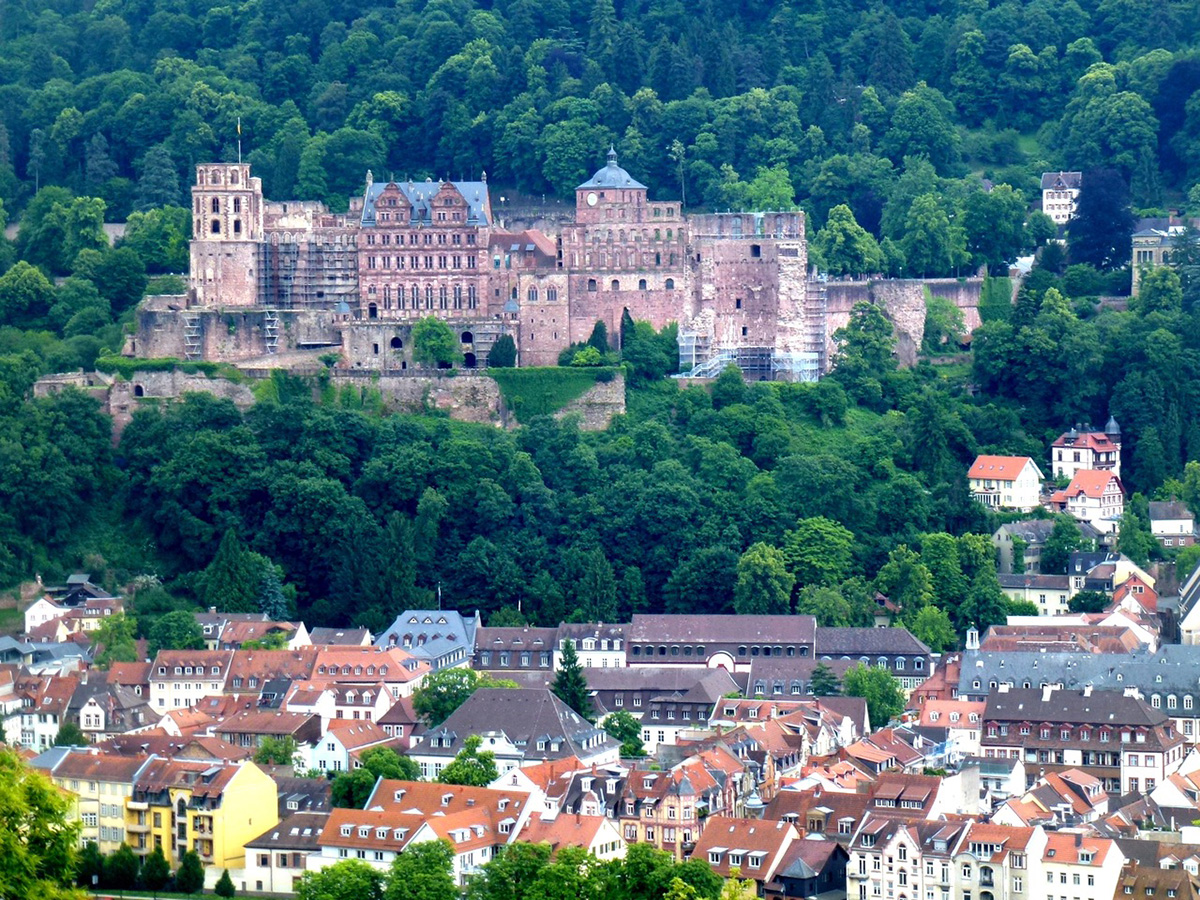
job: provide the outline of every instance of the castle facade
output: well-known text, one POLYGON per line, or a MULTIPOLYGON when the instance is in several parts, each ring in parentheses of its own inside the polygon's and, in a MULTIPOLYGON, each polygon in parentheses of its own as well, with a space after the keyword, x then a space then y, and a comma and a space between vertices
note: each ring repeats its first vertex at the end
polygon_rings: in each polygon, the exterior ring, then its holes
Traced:
POLYGON ((555 236, 532 230, 509 232, 497 226, 486 181, 378 183, 368 171, 362 195, 352 198, 348 214, 333 214, 320 202, 266 201, 248 163, 198 165, 192 193, 194 225, 187 297, 150 297, 139 310, 138 331, 129 349, 137 357, 171 356, 277 367, 335 351, 343 368, 392 372, 411 367, 411 325, 424 316, 444 318, 461 338, 467 368, 485 365, 487 353, 501 333, 514 337, 521 365, 554 365, 564 347, 586 340, 599 320, 615 340, 624 311, 659 328, 678 322, 683 369, 709 364, 717 371, 732 359, 755 378, 815 378, 826 365, 829 338, 822 283, 809 278, 803 214, 798 211, 685 215, 679 202, 649 200, 647 188, 620 166, 612 149, 604 166, 576 189, 575 221, 555 236))

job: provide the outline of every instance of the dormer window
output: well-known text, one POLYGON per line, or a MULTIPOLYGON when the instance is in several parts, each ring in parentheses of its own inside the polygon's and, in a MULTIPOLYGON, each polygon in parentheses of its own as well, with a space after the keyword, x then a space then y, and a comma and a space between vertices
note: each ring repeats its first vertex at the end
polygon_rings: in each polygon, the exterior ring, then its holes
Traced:
POLYGON ((346 837, 351 836, 352 830, 352 826, 347 824, 342 825, 340 830, 341 836, 346 837))
POLYGON ((369 836, 369 832, 370 830, 369 826, 360 826, 358 829, 358 837, 365 838, 369 836))

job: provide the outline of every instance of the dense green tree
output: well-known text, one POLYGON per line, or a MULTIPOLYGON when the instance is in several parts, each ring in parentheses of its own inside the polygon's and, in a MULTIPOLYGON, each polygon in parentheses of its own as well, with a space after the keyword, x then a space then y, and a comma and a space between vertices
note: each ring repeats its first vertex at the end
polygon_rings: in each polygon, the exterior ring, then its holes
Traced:
POLYGON ((1054 526, 1042 550, 1040 557, 1040 569, 1043 574, 1052 574, 1065 575, 1071 553, 1082 548, 1083 540, 1077 525, 1070 516, 1061 515, 1056 518, 1054 526))
POLYGON ((594 716, 590 693, 583 670, 577 655, 573 641, 564 639, 561 646, 561 655, 557 671, 551 685, 551 689, 555 695, 574 711, 590 722, 594 716))
POLYGON ((95 651, 94 664, 97 668, 106 669, 114 662, 138 662, 138 654, 135 636, 137 625, 136 620, 122 613, 103 618, 98 628, 92 634, 93 647, 95 651))
POLYGON ((642 730, 640 721, 626 710, 618 710, 604 717, 603 726, 608 734, 621 744, 620 752, 621 758, 636 758, 646 756, 646 751, 642 741, 641 734, 642 730))
POLYGON ((152 891, 157 891, 165 887, 171 876, 170 866, 160 846, 156 846, 145 858, 141 870, 141 877, 144 887, 152 891))
POLYGON ((782 550, 789 571, 794 576, 797 587, 812 585, 832 586, 842 582, 850 573, 855 542, 854 534, 840 524, 821 516, 799 520, 795 528, 786 533, 782 550))
POLYGON ((384 874, 365 862, 357 860, 342 860, 324 869, 304 872, 295 883, 296 900, 383 900, 384 874))
POLYGON ((481 750, 482 740, 478 735, 468 735, 462 749, 457 753, 455 757, 439 774, 437 779, 440 783, 467 785, 482 787, 490 784, 499 776, 492 751, 481 750))
POLYGON ((45 776, 29 767, 14 750, 0 748, 0 842, 6 850, 0 857, 0 880, 14 896, 66 900, 77 895, 69 886, 73 884, 78 854, 78 823, 68 816, 69 801, 45 776))
POLYGON ((431 726, 440 725, 479 688, 515 687, 515 683, 505 680, 496 680, 470 669, 456 668, 445 668, 429 674, 413 694, 413 710, 431 726))
POLYGON ((198 893, 202 891, 204 882, 204 872, 198 854, 193 850, 188 850, 183 855, 178 869, 175 874, 174 886, 178 892, 186 894, 198 893))
POLYGON ((834 275, 859 275, 881 272, 884 262, 882 251, 874 237, 858 224, 849 206, 841 204, 830 210, 825 226, 813 238, 812 249, 822 268, 834 275))
POLYGON ((841 688, 840 681, 827 664, 821 662, 816 665, 813 671, 810 682, 810 693, 814 696, 820 697, 837 695, 841 688))
POLYGON ((76 873, 76 883, 82 888, 90 888, 98 884, 103 877, 104 869, 104 858, 99 849, 98 844, 94 841, 86 841, 79 855, 78 867, 76 873))
POLYGON ((1111 169, 1097 169, 1084 173, 1078 200, 1068 233, 1070 258, 1072 262, 1089 264, 1101 269, 1111 269, 1127 263, 1131 253, 1131 236, 1134 220, 1130 207, 1128 186, 1118 171, 1111 169))
POLYGON ((512 337, 507 334, 502 334, 497 339, 487 354, 487 364, 489 368, 510 368, 515 366, 517 362, 517 349, 512 337))
POLYGON ((54 742, 54 746, 70 746, 85 747, 90 743, 87 737, 82 731, 78 725, 70 721, 66 721, 60 727, 54 742))
POLYGON ((164 615, 151 626, 149 636, 149 651, 152 658, 160 650, 173 650, 204 649, 205 645, 203 632, 192 611, 186 610, 178 610, 164 615))
POLYGON ((867 701, 868 715, 872 728, 882 727, 902 712, 905 706, 905 697, 898 681, 886 669, 859 663, 846 672, 842 679, 842 691, 844 695, 863 698, 867 701))
POLYGON ((1025 223, 1027 205, 1023 193, 1004 183, 988 191, 977 191, 968 196, 964 205, 963 220, 967 249, 971 254, 976 265, 985 264, 993 274, 1007 275, 1008 266, 1028 245, 1025 223))
POLYGON ((896 343, 894 328, 881 309, 871 303, 861 302, 852 307, 849 325, 834 332, 833 337, 838 349, 834 358, 832 376, 852 398, 865 405, 876 407, 883 403, 886 391, 898 365, 894 355, 896 343))
POLYGON ((795 578, 788 570, 784 555, 776 548, 761 542, 750 546, 741 556, 737 565, 737 578, 734 595, 734 609, 739 615, 760 614, 786 614, 791 609, 791 594, 795 578))
POLYGON ((203 591, 202 596, 203 605, 228 613, 257 611, 265 573, 270 564, 265 558, 246 549, 233 528, 225 532, 216 554, 202 576, 203 591))
POLYGON ((225 869, 214 888, 214 893, 219 896, 227 898, 231 898, 235 896, 236 892, 232 879, 230 877, 228 869, 225 869))
POLYGON ((455 850, 449 842, 444 840, 434 840, 408 845, 403 853, 397 854, 389 870, 384 891, 384 900, 443 900, 458 893, 453 873, 455 850))
POLYGON ((912 631, 915 636, 929 647, 932 652, 939 653, 953 649, 959 642, 949 615, 937 606, 929 605, 920 610, 913 620, 912 631))
POLYGON ((107 887, 123 891, 135 887, 139 873, 139 860, 127 844, 122 843, 118 850, 107 856, 104 861, 104 882, 107 887))
POLYGON ((299 748, 294 738, 288 734, 278 739, 268 735, 263 738, 253 757, 254 761, 260 764, 290 766, 294 765, 299 753, 299 748))
POLYGON ((419 320, 413 327, 412 334, 414 360, 421 365, 432 368, 449 368, 463 360, 463 355, 457 337, 445 322, 433 316, 429 316, 419 320))

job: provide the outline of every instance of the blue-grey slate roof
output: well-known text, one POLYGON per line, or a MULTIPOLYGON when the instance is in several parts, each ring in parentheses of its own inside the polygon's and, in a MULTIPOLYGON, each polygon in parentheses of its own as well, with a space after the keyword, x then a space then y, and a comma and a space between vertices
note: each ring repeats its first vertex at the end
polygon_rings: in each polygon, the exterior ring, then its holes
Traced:
MULTIPOLYGON (((411 224, 416 225, 429 225, 433 223, 431 202, 441 189, 443 182, 426 181, 422 182, 406 182, 395 184, 408 201, 411 209, 411 224)), ((488 197, 488 186, 486 181, 450 182, 468 203, 468 216, 465 224, 471 226, 485 226, 490 224, 487 213, 490 208, 488 197)), ((361 224, 366 227, 376 226, 376 201, 387 187, 387 183, 371 183, 365 194, 361 224)))

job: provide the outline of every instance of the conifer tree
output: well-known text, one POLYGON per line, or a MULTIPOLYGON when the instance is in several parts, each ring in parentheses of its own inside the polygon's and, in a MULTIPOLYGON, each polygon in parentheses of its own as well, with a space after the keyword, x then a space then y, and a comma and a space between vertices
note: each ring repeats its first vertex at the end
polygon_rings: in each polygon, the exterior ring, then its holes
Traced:
POLYGON ((144 211, 158 207, 179 204, 181 195, 178 172, 175 163, 165 145, 159 144, 150 148, 142 159, 141 176, 138 181, 134 207, 135 211, 144 211))
POLYGON ((226 868, 215 886, 214 893, 220 897, 231 898, 235 896, 235 887, 226 868))
POLYGON ((822 662, 813 669, 810 684, 810 693, 817 697, 837 695, 840 691, 840 682, 829 666, 822 662))
POLYGON ((263 587, 263 568, 260 556, 247 551, 232 528, 225 532, 216 555, 205 570, 203 595, 204 605, 215 608, 223 612, 249 612, 255 610, 263 587))
POLYGON ((178 892, 188 894, 198 893, 203 887, 204 879, 204 873, 198 854, 193 850, 189 850, 183 855, 180 866, 175 875, 175 887, 178 892))
POLYGON ((560 667, 551 686, 552 692, 577 713, 590 722, 595 718, 584 673, 573 644, 569 639, 562 642, 562 654, 560 667))
POLYGON ((164 887, 170 877, 170 867, 160 846, 156 846, 152 852, 147 856, 143 864, 141 877, 144 886, 152 891, 156 891, 164 887))
POLYGON ((289 606, 277 568, 271 564, 263 567, 258 597, 258 605, 261 612, 271 621, 286 621, 289 614, 289 606))

